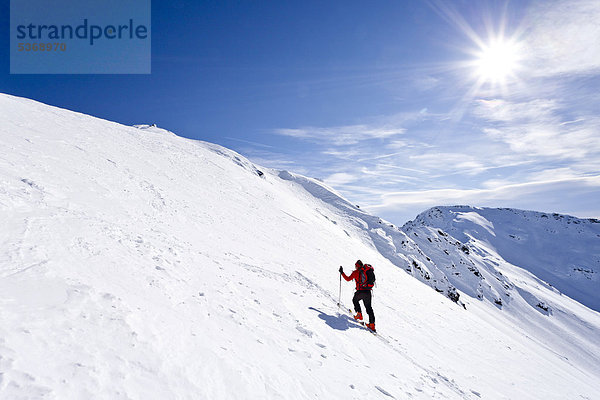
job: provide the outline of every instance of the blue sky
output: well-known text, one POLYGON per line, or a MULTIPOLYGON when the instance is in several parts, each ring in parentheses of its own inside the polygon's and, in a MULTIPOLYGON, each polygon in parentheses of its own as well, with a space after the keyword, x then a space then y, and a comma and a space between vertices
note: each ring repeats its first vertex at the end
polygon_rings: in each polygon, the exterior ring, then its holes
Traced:
MULTIPOLYGON (((259 164, 298 172, 321 179, 364 208, 399 225, 434 205, 468 204, 477 206, 512 207, 571 214, 583 217, 600 217, 600 5, 597 0, 541 1, 449 1, 439 2, 399 1, 365 2, 355 1, 249 2, 172 1, 152 3, 152 75, 9 75, 7 40, 1 46, 0 91, 128 124, 155 123, 182 136, 215 142, 238 151, 259 164)), ((0 9, 0 24, 8 36, 8 1, 0 9)))

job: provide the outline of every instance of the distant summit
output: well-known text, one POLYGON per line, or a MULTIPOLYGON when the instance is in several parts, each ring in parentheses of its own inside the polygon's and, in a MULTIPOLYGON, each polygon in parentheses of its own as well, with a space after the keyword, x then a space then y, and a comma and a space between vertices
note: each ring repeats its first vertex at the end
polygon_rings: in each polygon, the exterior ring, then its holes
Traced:
MULTIPOLYGON (((443 232, 461 242, 488 270, 502 272, 502 261, 526 270, 563 293, 595 310, 600 312, 600 219, 582 219, 556 213, 547 213, 506 208, 482 208, 466 206, 454 206, 452 207, 435 207, 418 215, 415 220, 404 225, 403 230, 408 232, 428 229, 443 232)), ((438 262, 444 263, 442 256, 438 262)))

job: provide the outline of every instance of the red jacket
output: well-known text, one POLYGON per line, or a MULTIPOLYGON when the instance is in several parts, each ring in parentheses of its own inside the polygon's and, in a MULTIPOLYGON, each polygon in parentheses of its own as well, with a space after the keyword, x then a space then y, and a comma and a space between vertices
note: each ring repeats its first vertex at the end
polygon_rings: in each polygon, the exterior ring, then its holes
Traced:
MULTIPOLYGON (((350 281, 354 279, 356 282, 356 290, 370 290, 369 288, 361 287, 359 269, 355 269, 349 276, 342 272, 342 275, 346 281, 350 281)), ((366 283, 366 275, 364 278, 366 283)))

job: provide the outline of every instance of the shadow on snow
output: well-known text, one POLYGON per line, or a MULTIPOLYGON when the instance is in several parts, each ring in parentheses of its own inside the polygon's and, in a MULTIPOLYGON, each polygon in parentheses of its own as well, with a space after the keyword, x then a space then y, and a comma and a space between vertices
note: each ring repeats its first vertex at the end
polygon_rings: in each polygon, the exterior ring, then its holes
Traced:
POLYGON ((361 327, 356 324, 350 317, 344 314, 330 315, 320 310, 313 307, 308 308, 319 313, 318 317, 321 319, 330 327, 337 330, 347 330, 350 328, 356 328, 360 329, 361 327))

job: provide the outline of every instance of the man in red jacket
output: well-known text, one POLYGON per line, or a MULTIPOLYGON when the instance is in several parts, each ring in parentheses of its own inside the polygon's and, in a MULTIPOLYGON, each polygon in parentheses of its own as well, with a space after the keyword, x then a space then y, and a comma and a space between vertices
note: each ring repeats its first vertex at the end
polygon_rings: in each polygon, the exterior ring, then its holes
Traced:
POLYGON ((374 275, 373 268, 368 264, 363 264, 361 260, 357 260, 355 264, 355 269, 348 277, 344 272, 341 265, 339 271, 346 281, 356 280, 356 291, 353 298, 353 302, 354 308, 357 314, 353 317, 357 320, 362 321, 363 318, 359 301, 363 301, 365 307, 369 318, 369 323, 365 325, 371 330, 375 331, 375 318, 371 304, 372 297, 371 292, 374 282, 374 275))

